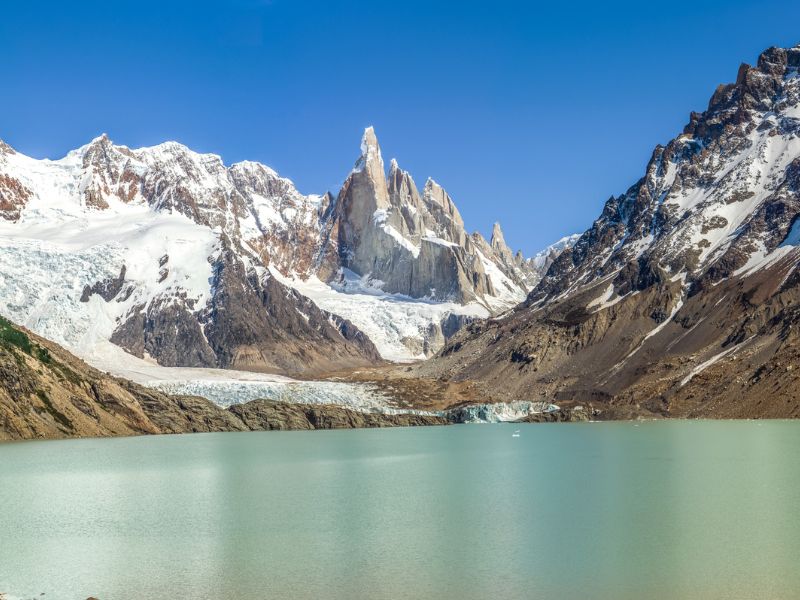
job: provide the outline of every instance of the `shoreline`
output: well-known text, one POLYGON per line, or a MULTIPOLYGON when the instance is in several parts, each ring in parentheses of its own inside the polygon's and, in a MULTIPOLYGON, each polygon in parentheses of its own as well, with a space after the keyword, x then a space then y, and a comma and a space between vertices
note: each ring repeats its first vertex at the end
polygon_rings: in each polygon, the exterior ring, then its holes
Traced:
POLYGON ((790 417, 768 418, 740 418, 678 417, 642 416, 633 418, 613 419, 591 419, 584 416, 565 415, 562 411, 550 413, 537 413, 518 420, 494 421, 459 421, 442 416, 433 415, 365 413, 334 405, 316 404, 298 404, 266 400, 255 400, 223 409, 238 408, 234 413, 244 415, 241 421, 246 427, 177 431, 124 433, 117 435, 66 435, 0 439, 0 445, 29 442, 104 439, 212 433, 238 433, 280 431, 322 431, 364 429, 388 429, 412 427, 442 427, 460 425, 505 425, 626 423, 630 424, 660 422, 755 422, 759 421, 780 422, 796 422, 800 420, 790 417))

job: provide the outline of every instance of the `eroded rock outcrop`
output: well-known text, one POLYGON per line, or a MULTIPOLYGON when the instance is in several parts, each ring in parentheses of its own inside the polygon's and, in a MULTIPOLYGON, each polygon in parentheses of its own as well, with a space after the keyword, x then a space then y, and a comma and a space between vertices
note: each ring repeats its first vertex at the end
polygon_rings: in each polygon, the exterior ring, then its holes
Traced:
POLYGON ((342 187, 334 203, 329 228, 336 233, 334 243, 324 251, 337 253, 340 266, 375 281, 386 292, 464 303, 482 301, 495 296, 507 298, 526 289, 526 282, 531 274, 531 266, 523 261, 517 261, 502 239, 502 233, 493 244, 486 243, 479 234, 467 235, 461 215, 447 192, 432 179, 428 179, 421 195, 410 174, 399 167, 397 161, 392 160, 387 179, 380 148, 373 129, 368 127, 362 141, 362 154, 342 187), (505 282, 493 281, 487 270, 489 264, 505 282), (500 284, 505 288, 498 293, 500 284))

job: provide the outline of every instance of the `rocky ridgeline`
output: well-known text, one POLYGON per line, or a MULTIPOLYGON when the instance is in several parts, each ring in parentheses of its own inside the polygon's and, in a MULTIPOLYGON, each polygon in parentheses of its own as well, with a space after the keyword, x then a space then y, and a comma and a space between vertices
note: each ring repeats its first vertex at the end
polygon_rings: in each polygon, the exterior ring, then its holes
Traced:
MULTIPOLYGON (((343 315, 320 309, 292 284, 315 278, 335 284, 355 275, 373 290, 436 302, 475 303, 487 314, 506 309, 521 301, 543 271, 543 263, 511 253, 497 224, 489 242, 478 233, 467 234, 456 206, 442 187, 429 179, 420 193, 410 175, 393 161, 387 175, 373 129, 365 131, 360 158, 337 195, 303 196, 292 183, 262 164, 246 161, 226 167, 218 155, 198 154, 174 142, 135 150, 116 145, 104 135, 58 161, 39 161, 20 155, 5 144, 0 148, 0 238, 5 241, 0 253, 17 253, 35 264, 43 279, 8 277, 0 304, 0 311, 37 329, 41 317, 58 309, 40 302, 57 289, 70 304, 59 303, 64 318, 41 327, 78 350, 85 346, 67 337, 88 321, 114 323, 111 331, 102 335, 137 357, 150 356, 165 366, 214 367, 264 370, 304 374, 379 363, 382 356, 370 339, 343 315), (80 262, 87 249, 75 254, 70 274, 52 267, 64 262, 65 248, 81 247, 91 239, 97 255, 80 262), (113 231, 124 224, 133 232, 125 241, 113 231)), ((439 315, 404 342, 412 355, 434 352, 459 327, 475 318, 472 313, 439 315)))
POLYGON ((610 198, 591 227, 557 257, 524 303, 502 319, 473 324, 450 340, 437 357, 415 369, 412 375, 478 383, 495 399, 546 398, 558 403, 579 402, 616 415, 763 417, 800 416, 800 382, 793 366, 800 354, 797 332, 800 279, 797 268, 800 252, 800 47, 768 49, 754 66, 742 65, 734 83, 718 86, 704 112, 692 114, 683 132, 668 144, 655 148, 643 177, 621 195, 610 198))
POLYGON ((490 298, 505 299, 518 295, 535 276, 535 268, 519 254, 516 258, 505 243, 499 224, 495 224, 491 244, 478 233, 467 235, 462 217, 447 192, 432 179, 427 179, 421 195, 410 173, 400 169, 397 162, 392 159, 387 179, 379 145, 372 128, 367 128, 362 141, 362 154, 330 209, 331 217, 324 223, 328 231, 329 249, 336 252, 336 259, 328 262, 380 281, 384 291, 422 298, 463 303, 475 301, 491 302, 490 298), (494 266, 503 276, 493 279, 486 271, 494 266))
POLYGON ((681 276, 694 292, 730 277, 756 256, 770 254, 785 240, 800 209, 798 194, 800 187, 800 78, 800 47, 786 49, 772 47, 761 55, 756 66, 741 65, 735 82, 717 87, 705 112, 692 114, 683 132, 665 146, 656 146, 643 177, 620 196, 608 199, 598 220, 565 252, 559 256, 531 297, 531 303, 554 298, 607 277, 618 296, 681 276))

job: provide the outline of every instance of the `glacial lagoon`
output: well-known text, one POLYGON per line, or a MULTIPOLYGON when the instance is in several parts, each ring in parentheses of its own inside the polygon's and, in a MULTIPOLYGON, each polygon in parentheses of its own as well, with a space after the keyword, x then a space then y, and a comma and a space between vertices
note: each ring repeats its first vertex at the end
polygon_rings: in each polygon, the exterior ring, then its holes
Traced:
POLYGON ((137 598, 349 598, 560 598, 784 598, 800 596, 800 422, 673 421, 633 423, 503 424, 376 430, 240 433, 9 443, 0 445, 0 590, 11 598, 84 599, 90 595, 106 600, 137 598))

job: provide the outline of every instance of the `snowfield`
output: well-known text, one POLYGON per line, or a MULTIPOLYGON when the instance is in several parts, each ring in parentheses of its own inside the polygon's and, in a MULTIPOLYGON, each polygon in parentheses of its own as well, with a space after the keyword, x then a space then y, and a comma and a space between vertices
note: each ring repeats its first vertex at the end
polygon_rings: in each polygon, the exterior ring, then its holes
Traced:
POLYGON ((422 351, 422 343, 430 337, 430 326, 440 322, 449 314, 464 315, 476 318, 486 318, 490 314, 486 307, 476 302, 466 305, 432 302, 396 294, 387 294, 354 273, 345 270, 343 280, 335 285, 330 285, 313 276, 304 281, 297 278, 284 277, 276 269, 270 269, 271 273, 283 283, 312 299, 319 307, 349 320, 368 336, 384 359, 401 362, 423 359, 427 356, 422 351))
POLYGON ((21 223, 13 224, 0 220, 0 312, 12 320, 66 347, 78 355, 90 361, 100 343, 108 340, 122 317, 135 307, 150 302, 159 297, 184 294, 202 308, 210 296, 211 266, 208 259, 216 252, 217 237, 213 231, 199 226, 180 215, 156 213, 139 207, 131 207, 124 214, 99 214, 93 220, 44 211, 23 218, 21 223), (126 268, 125 279, 132 292, 122 301, 107 302, 98 295, 92 295, 87 302, 80 302, 84 288, 97 282, 117 278, 124 264, 126 268), (160 264, 162 257, 169 257, 164 265, 168 270, 164 278, 160 264))

